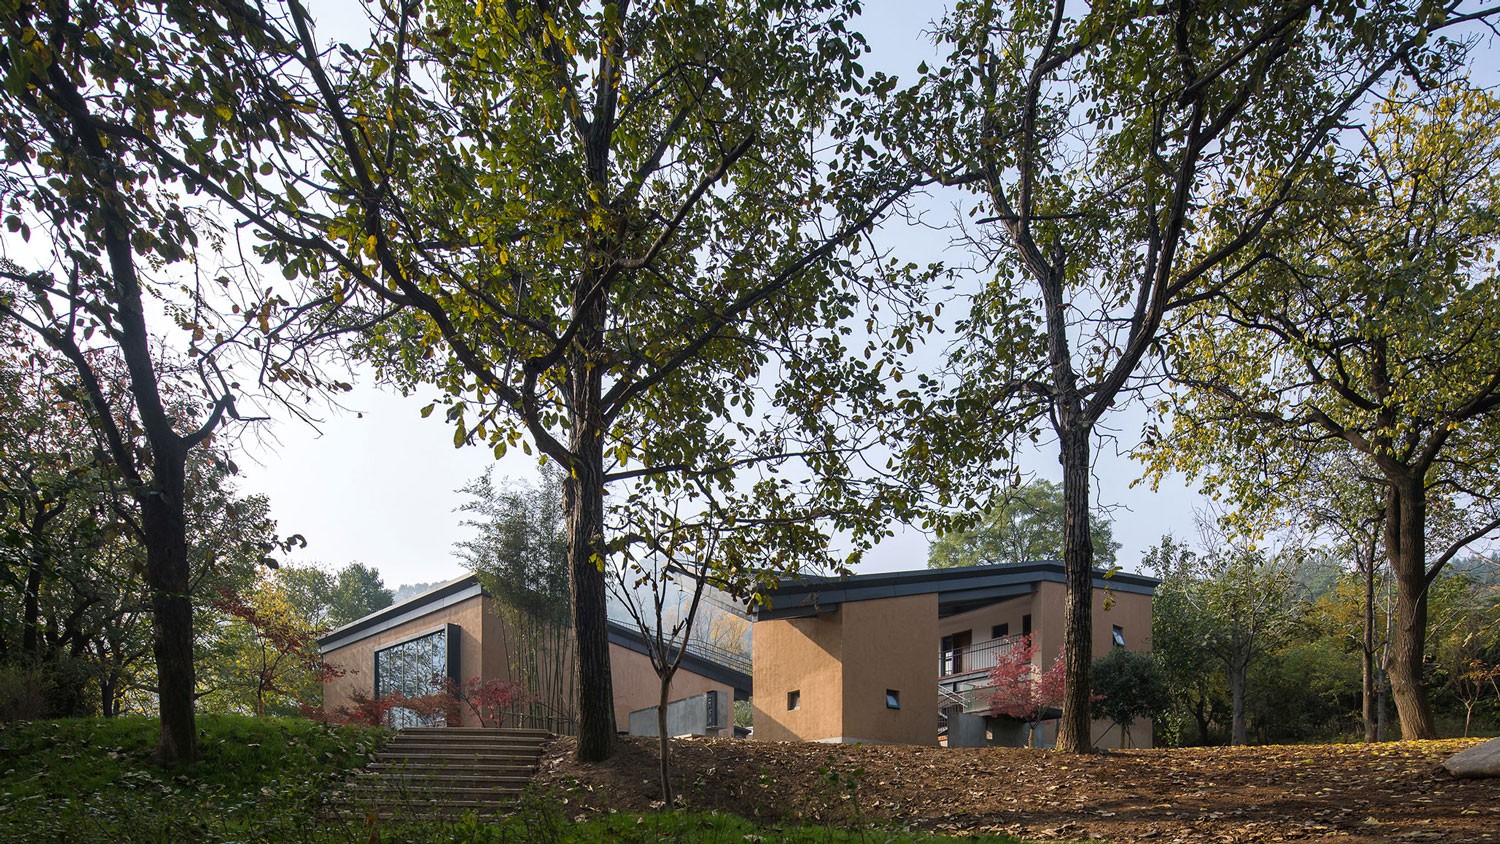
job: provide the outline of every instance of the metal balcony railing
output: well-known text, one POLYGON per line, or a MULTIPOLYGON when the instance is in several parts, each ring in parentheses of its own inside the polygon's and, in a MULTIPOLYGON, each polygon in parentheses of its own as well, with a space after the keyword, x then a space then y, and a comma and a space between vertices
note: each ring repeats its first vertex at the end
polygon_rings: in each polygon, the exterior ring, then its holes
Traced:
POLYGON ((946 677, 988 671, 996 666, 1000 656, 1017 646, 1022 637, 1018 635, 1014 635, 974 645, 968 645, 948 650, 940 650, 939 677, 946 677))

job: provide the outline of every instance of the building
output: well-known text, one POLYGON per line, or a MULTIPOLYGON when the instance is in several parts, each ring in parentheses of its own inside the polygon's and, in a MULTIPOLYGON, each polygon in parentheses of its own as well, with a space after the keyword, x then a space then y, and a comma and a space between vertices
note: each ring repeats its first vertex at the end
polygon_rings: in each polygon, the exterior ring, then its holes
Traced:
MULTIPOLYGON (((329 713, 354 704, 357 696, 373 698, 396 692, 417 696, 431 692, 433 677, 447 678, 461 684, 470 679, 518 681, 539 694, 545 702, 517 715, 510 725, 539 727, 570 733, 574 697, 573 648, 568 629, 560 626, 556 635, 539 636, 527 630, 497 599, 485 592, 475 575, 468 575, 336 629, 318 639, 323 660, 344 673, 324 685, 324 710, 329 713)), ((712 693, 719 717, 706 718, 704 735, 732 735, 731 701, 747 699, 750 693, 749 663, 743 657, 690 645, 672 684, 669 699, 674 700, 712 693)), ((624 728, 632 711, 657 706, 660 688, 642 635, 634 625, 610 620, 608 634, 617 725, 624 728)), ((411 715, 395 714, 397 725, 412 723, 411 715)))
MULTIPOLYGON (((755 612, 753 628, 754 738, 762 740, 883 743, 962 746, 1027 743, 1020 721, 989 716, 989 696, 983 689, 998 658, 1028 635, 1035 648, 1034 664, 1045 670, 1058 655, 1063 641, 1065 584, 1063 563, 1051 561, 789 580, 764 595, 767 603, 755 612)), ((1158 580, 1139 575, 1095 573, 1093 615, 1095 657, 1115 647, 1150 652, 1151 602, 1158 580)), ((1098 747, 1120 746, 1120 731, 1107 721, 1095 723, 1094 741, 1098 747)), ((1131 744, 1150 747, 1150 725, 1131 725, 1131 744)), ((1056 722, 1044 723, 1038 744, 1046 747, 1055 737, 1056 722)))

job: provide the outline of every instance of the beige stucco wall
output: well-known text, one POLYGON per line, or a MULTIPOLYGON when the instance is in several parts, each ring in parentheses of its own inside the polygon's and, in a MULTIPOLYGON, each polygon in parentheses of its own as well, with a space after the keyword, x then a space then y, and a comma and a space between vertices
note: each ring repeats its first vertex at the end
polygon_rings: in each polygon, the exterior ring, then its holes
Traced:
POLYGON ((809 618, 762 621, 754 623, 754 737, 759 740, 935 744, 937 700, 937 602, 935 594, 846 603, 836 611, 809 618), (901 707, 895 710, 886 706, 886 690, 899 691, 901 707), (787 710, 788 692, 799 692, 799 709, 787 710))
MULTIPOLYGON (((622 730, 628 728, 630 712, 659 705, 659 681, 648 657, 623 646, 610 644, 610 655, 616 727, 622 730)), ((684 669, 678 669, 669 688, 669 702, 711 691, 718 691, 725 700, 733 701, 733 687, 684 669)), ((719 735, 732 735, 732 727, 726 727, 719 735)))
POLYGON ((401 625, 326 653, 322 656, 328 664, 344 671, 343 675, 324 684, 324 712, 331 712, 353 703, 353 695, 357 692, 366 696, 374 694, 374 652, 391 644, 429 632, 444 624, 456 624, 459 628, 459 674, 465 679, 477 676, 486 677, 480 637, 486 623, 485 598, 476 596, 450 606, 439 608, 401 625))
POLYGON ((826 740, 841 735, 842 713, 842 619, 839 611, 813 617, 755 622, 752 627, 752 660, 754 683, 753 708, 754 739, 773 741, 826 740), (787 710, 788 693, 795 690, 800 694, 800 709, 787 710))
POLYGON ((843 724, 839 738, 845 741, 926 745, 937 744, 938 641, 937 595, 929 594, 858 602, 843 605, 843 724), (900 691, 900 709, 889 709, 886 704, 886 690, 900 691))

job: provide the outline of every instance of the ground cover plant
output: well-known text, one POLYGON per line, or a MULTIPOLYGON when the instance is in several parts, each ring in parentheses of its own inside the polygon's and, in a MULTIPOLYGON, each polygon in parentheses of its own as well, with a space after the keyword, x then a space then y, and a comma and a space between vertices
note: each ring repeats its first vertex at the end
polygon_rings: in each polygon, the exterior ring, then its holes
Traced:
POLYGON ((388 730, 363 727, 332 727, 301 719, 208 715, 199 720, 202 762, 174 772, 149 764, 158 725, 150 718, 79 719, 11 723, 0 730, 0 841, 67 841, 73 844, 96 841, 295 841, 310 812, 318 812, 331 787, 387 740, 388 730))

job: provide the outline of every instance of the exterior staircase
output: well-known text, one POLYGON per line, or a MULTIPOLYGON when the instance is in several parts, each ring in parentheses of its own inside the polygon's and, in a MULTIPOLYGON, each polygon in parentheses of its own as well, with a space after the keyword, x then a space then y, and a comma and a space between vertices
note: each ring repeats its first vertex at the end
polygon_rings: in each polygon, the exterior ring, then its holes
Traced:
POLYGON ((551 734, 544 730, 455 727, 403 728, 354 781, 341 802, 349 809, 384 816, 473 813, 481 814, 505 811, 529 783, 551 734))

